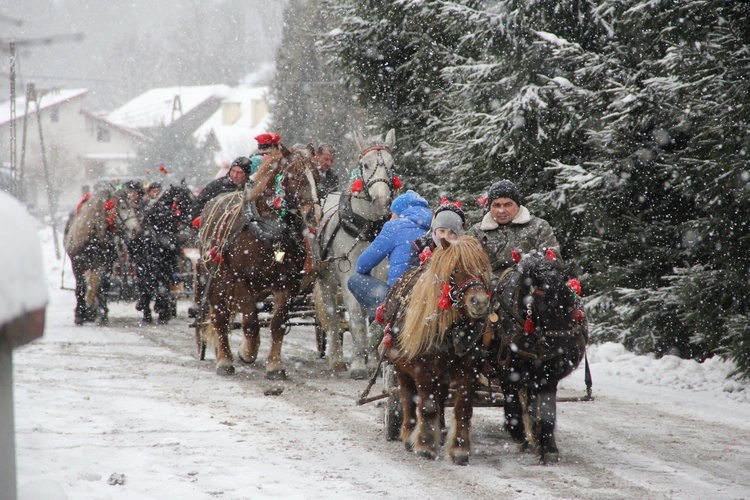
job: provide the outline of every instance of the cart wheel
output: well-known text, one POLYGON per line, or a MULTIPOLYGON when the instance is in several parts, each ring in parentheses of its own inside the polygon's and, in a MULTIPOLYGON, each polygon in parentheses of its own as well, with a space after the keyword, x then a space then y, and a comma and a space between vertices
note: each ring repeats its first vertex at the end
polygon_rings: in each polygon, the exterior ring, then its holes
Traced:
POLYGON ((326 353, 327 333, 316 320, 315 324, 315 328, 316 344, 319 358, 324 358, 326 353))
MULTIPOLYGON (((394 441, 399 439, 403 415, 401 403, 398 394, 391 394, 386 399, 385 403, 384 426, 385 437, 387 441, 394 441)), ((398 386, 398 382, 393 365, 387 362, 383 364, 383 378, 385 391, 389 391, 398 386)))

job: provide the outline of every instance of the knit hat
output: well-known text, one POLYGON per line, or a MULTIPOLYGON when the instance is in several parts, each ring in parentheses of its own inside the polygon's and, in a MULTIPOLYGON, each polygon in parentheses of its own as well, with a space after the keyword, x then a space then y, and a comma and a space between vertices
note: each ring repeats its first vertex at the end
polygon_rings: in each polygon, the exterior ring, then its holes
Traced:
POLYGON ((498 198, 508 198, 514 201, 517 205, 521 206, 522 202, 521 196, 515 184, 508 180, 502 180, 496 182, 489 187, 487 200, 488 206, 492 204, 492 201, 498 198))
POLYGON ((427 201, 414 191, 409 189, 407 192, 397 197, 391 204, 391 211, 399 216, 402 215, 405 210, 412 207, 419 207, 419 206, 427 208, 429 206, 427 201))
POLYGON ((447 209, 441 211, 437 212, 432 222, 431 227, 434 230, 441 228, 450 230, 460 237, 464 233, 463 220, 457 212, 447 209))
POLYGON ((230 171, 232 167, 240 167, 248 176, 251 172, 251 160, 246 157, 241 156, 234 159, 230 167, 230 171))

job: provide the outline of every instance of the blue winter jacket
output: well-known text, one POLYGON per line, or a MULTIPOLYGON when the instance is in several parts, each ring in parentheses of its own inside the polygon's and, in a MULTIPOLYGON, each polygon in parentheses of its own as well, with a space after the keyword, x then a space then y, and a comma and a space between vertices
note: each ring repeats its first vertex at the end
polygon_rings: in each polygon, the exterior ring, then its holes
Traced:
POLYGON ((387 221, 381 231, 373 242, 359 257, 356 264, 356 272, 363 274, 369 274, 384 258, 389 257, 388 283, 390 287, 408 268, 409 255, 412 242, 426 232, 430 227, 433 214, 425 202, 424 206, 411 206, 402 211, 398 219, 387 221))

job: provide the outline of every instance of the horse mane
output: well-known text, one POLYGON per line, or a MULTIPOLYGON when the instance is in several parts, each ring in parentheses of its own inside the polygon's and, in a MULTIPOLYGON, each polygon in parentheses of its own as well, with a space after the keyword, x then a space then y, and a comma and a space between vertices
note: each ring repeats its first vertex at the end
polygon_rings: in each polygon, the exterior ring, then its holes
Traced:
POLYGON ((518 284, 520 291, 519 295, 522 297, 531 293, 531 287, 541 287, 545 293, 545 301, 555 305, 544 309, 546 319, 554 323, 553 328, 564 328, 561 324, 570 322, 571 318, 570 313, 574 305, 573 295, 567 284, 571 274, 556 261, 547 259, 543 253, 533 252, 525 255, 517 265, 518 270, 522 276, 518 284))
POLYGON ((426 351, 445 340, 446 333, 461 317, 456 307, 440 309, 438 305, 444 283, 449 283, 454 269, 458 269, 483 281, 488 287, 491 282, 491 269, 488 257, 478 240, 465 234, 454 241, 446 248, 438 247, 428 264, 429 268, 425 270, 414 285, 406 312, 404 324, 398 338, 399 346, 409 360, 426 351))

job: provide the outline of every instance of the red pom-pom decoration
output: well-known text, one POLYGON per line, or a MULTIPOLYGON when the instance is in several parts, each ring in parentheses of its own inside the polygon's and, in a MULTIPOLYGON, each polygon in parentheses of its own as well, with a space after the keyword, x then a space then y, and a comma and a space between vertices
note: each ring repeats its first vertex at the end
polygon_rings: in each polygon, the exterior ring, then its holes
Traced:
POLYGON ((351 189, 352 193, 356 194, 361 192, 363 189, 363 180, 361 179, 356 179, 352 184, 351 189))
POLYGON ((175 215, 175 216, 179 217, 181 216, 181 212, 176 202, 173 202, 173 203, 171 206, 172 209, 175 215))
POLYGON ((115 205, 115 201, 113 200, 108 200, 104 205, 104 209, 107 211, 114 209, 115 205))
POLYGON ((557 257, 555 252, 551 249, 547 249, 545 253, 546 259, 552 261, 556 260, 557 257))
POLYGON ((192 220, 192 226, 196 228, 199 228, 201 223, 201 216, 199 216, 192 220))
POLYGON ((441 296, 438 303, 439 308, 443 310, 450 308, 452 306, 452 302, 450 296, 450 286, 448 283, 444 283, 442 291, 441 296))
POLYGON ((521 258, 521 257, 518 251, 514 250, 511 253, 511 259, 516 263, 520 262, 521 258))
POLYGON ((568 280, 567 285, 570 289, 574 291, 578 296, 582 296, 582 287, 580 281, 574 278, 568 280))
POLYGON ((275 196, 273 200, 273 205, 274 209, 278 210, 282 210, 284 208, 283 199, 281 196, 275 196))
POLYGON ((161 173, 165 175, 166 175, 169 173, 165 166, 162 164, 160 164, 158 168, 161 173))
POLYGON ((393 188, 397 190, 403 187, 403 186, 402 182, 398 176, 394 176, 393 179, 393 188))
POLYGON ((525 322, 524 327, 524 333, 526 334, 530 334, 534 333, 535 329, 535 325, 533 320, 529 317, 528 317, 525 322))
POLYGON ((476 200, 476 201, 480 206, 485 207, 488 201, 488 196, 484 196, 477 199, 476 200))
POLYGON ((387 348, 392 346, 392 338, 391 333, 389 328, 384 332, 384 336, 380 344, 387 348))

